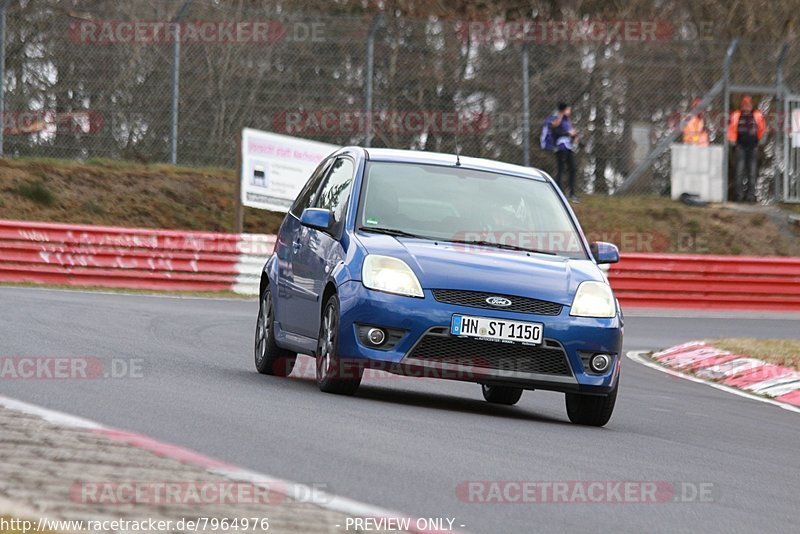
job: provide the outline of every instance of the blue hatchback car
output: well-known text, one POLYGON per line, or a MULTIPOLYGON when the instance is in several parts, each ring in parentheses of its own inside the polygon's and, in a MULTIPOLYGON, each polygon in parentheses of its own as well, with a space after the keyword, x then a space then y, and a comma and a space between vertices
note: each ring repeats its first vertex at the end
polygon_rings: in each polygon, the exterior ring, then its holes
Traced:
POLYGON ((617 247, 607 243, 588 243, 564 196, 549 176, 538 170, 481 159, 425 152, 349 147, 333 153, 316 168, 281 225, 273 255, 263 268, 255 343, 255 365, 260 373, 282 376, 290 375, 298 352, 316 357, 316 381, 323 392, 355 394, 367 367, 413 376, 460 380, 480 384, 487 402, 515 405, 525 388, 565 392, 568 418, 575 423, 602 426, 610 419, 617 396, 623 321, 617 300, 598 264, 617 262, 617 247))

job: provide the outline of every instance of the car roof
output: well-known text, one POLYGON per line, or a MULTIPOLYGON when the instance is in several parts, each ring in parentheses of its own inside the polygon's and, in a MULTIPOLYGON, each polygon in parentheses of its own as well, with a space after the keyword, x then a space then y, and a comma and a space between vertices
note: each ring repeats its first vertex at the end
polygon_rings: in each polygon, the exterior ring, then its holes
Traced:
MULTIPOLYGON (((365 152, 367 160, 374 161, 413 163, 452 166, 456 166, 456 154, 441 153, 415 150, 405 150, 381 148, 360 148, 365 152)), ((497 172, 516 176, 546 180, 544 173, 536 168, 526 167, 487 159, 464 156, 460 156, 460 167, 476 170, 497 172)))

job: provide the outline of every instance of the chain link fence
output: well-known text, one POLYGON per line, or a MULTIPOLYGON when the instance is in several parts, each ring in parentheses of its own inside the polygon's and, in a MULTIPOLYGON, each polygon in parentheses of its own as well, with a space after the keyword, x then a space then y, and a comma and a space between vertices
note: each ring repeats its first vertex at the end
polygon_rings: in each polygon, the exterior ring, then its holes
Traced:
MULTIPOLYGON (((178 164, 232 167, 236 159, 236 139, 241 128, 250 127, 342 145, 355 144, 454 152, 540 167, 554 173, 554 156, 538 147, 542 123, 561 100, 573 105, 573 121, 580 134, 577 152, 579 189, 587 193, 613 193, 653 146, 678 125, 695 98, 704 96, 719 79, 728 42, 659 20, 546 21, 533 28, 495 20, 469 20, 289 12, 282 4, 217 2, 212 0, 141 2, 32 0, 10 4, 7 10, 5 86, 4 151, 9 157, 118 158, 154 163, 171 161, 173 136, 178 164), (527 54, 529 100, 525 106, 523 56, 527 54)), ((730 73, 735 83, 774 84, 778 43, 742 43, 730 73)), ((631 192, 641 194, 666 194, 669 186, 669 153, 657 159, 631 192)), ((705 119, 712 144, 723 142, 726 123, 721 95, 712 100, 705 119)), ((795 48, 789 52, 784 70, 789 87, 800 86, 800 53, 795 48)), ((774 111, 774 98, 756 96, 756 103, 767 113, 774 111)), ((773 172, 762 164, 763 186, 768 189, 773 172)), ((766 161, 775 153, 769 142, 762 152, 766 161)))

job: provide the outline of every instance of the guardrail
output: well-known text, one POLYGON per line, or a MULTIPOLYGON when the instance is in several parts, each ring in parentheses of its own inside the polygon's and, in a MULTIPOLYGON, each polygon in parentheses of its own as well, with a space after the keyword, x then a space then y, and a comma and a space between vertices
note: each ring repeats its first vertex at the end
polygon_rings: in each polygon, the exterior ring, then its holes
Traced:
POLYGON ((634 307, 787 311, 800 312, 800 258, 656 254, 629 253, 623 254, 620 263, 611 266, 608 275, 613 288, 623 307, 634 307))
MULTIPOLYGON (((181 291, 231 291, 251 295, 257 294, 261 268, 274 247, 275 236, 260 234, 236 234, 138 229, 0 220, 0 282, 24 282, 66 285, 181 291)), ((620 263, 611 266, 607 274, 623 307, 772 310, 800 312, 800 258, 721 256, 625 253, 620 263)))
POLYGON ((274 247, 275 236, 258 234, 242 234, 157 230, 0 220, 0 282, 39 283, 85 287, 94 286, 155 290, 188 291, 233 291, 243 294, 257 294, 261 268, 274 247))

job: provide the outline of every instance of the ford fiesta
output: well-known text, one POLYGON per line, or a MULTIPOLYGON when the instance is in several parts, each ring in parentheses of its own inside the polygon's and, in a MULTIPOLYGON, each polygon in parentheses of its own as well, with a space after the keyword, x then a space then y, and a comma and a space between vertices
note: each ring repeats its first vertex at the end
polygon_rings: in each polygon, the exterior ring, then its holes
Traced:
POLYGON ((376 368, 392 373, 476 382, 488 402, 513 406, 526 388, 565 392, 568 417, 574 423, 603 426, 613 413, 618 388, 623 314, 599 265, 619 261, 616 247, 608 243, 588 244, 570 207, 550 177, 534 169, 479 159, 424 152, 350 147, 335 152, 317 167, 282 223, 274 251, 263 269, 255 341, 255 366, 260 373, 285 376, 292 372, 298 352, 316 357, 316 380, 321 391, 352 395, 359 386, 365 369, 376 368))

